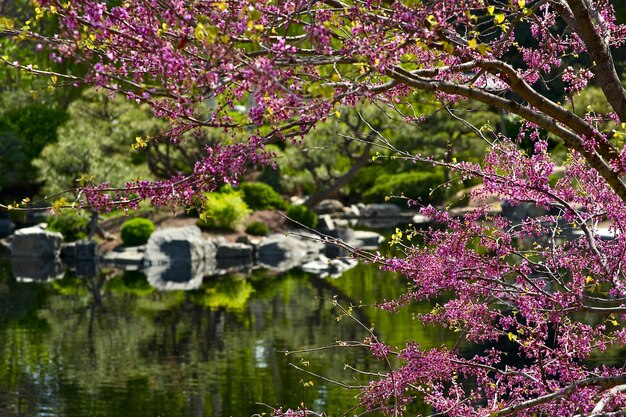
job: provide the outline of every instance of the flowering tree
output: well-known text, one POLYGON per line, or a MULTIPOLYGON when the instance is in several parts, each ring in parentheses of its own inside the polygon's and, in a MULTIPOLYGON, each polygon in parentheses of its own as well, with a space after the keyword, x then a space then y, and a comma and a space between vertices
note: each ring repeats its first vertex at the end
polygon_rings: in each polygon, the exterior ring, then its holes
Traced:
MULTIPOLYGON (((93 64, 86 77, 51 72, 3 57, 5 64, 52 78, 52 82, 88 83, 151 105, 156 115, 171 120, 169 139, 175 143, 187 133, 201 135, 204 128, 218 128, 233 136, 208 149, 191 173, 160 182, 132 181, 124 189, 112 190, 105 184, 79 190, 80 204, 106 210, 117 204, 133 208, 141 198, 156 204, 188 204, 199 192, 213 188, 220 182, 235 182, 249 163, 272 164, 272 156, 263 147, 274 140, 297 140, 319 122, 333 116, 342 107, 371 101, 411 123, 420 123, 425 116, 412 111, 411 100, 418 91, 433 93, 454 118, 453 104, 468 99, 517 116, 520 131, 510 138, 486 125, 475 130, 490 146, 482 163, 436 160, 427 155, 397 154, 407 160, 445 166, 462 178, 482 178, 483 186, 473 197, 495 194, 513 203, 530 202, 552 213, 516 224, 478 209, 459 219, 428 206, 421 211, 446 227, 422 232, 408 231, 406 238, 421 235, 420 245, 403 244, 400 234, 393 239, 404 247, 406 256, 394 259, 372 258, 386 269, 402 272, 413 285, 402 298, 386 302, 382 307, 393 310, 411 302, 444 297, 447 301, 418 319, 459 331, 461 338, 485 347, 470 358, 447 348, 424 350, 416 343, 395 350, 374 338, 364 341, 379 358, 397 354, 404 365, 364 387, 363 406, 399 415, 409 401, 422 396, 438 415, 465 416, 546 415, 626 415, 626 374, 623 367, 592 366, 586 361, 592 352, 626 345, 626 283, 623 267, 626 260, 626 202, 624 132, 626 125, 626 94, 612 58, 626 39, 626 26, 617 23, 613 4, 607 0, 479 0, 387 1, 367 0, 287 1, 129 0, 114 8, 95 0, 39 0, 38 15, 57 15, 63 31, 51 38, 36 33, 33 22, 20 29, 5 20, 3 33, 41 44, 55 60, 73 59, 93 64), (568 99, 588 88, 599 88, 611 111, 601 114, 591 107, 576 113, 568 99), (569 151, 560 180, 549 181, 556 164, 548 152, 548 138, 561 141, 569 151), (515 345, 519 362, 505 362, 498 340, 515 345), (596 227, 604 221, 614 238, 602 241, 596 227), (562 239, 567 228, 581 233, 576 238, 562 239), (525 42, 517 34, 529 28, 532 38, 525 42), (519 142, 533 143, 531 152, 521 151, 519 142), (237 140, 243 128, 245 140, 237 140)), ((390 143, 379 135, 377 145, 390 147, 390 143)), ((145 146, 149 138, 141 138, 136 146, 145 146)))

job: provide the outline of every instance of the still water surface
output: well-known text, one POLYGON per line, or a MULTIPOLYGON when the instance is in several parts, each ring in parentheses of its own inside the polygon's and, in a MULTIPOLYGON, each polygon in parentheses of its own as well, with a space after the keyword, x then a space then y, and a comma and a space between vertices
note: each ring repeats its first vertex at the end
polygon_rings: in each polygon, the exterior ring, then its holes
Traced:
MULTIPOLYGON (((360 377, 345 365, 367 371, 385 371, 385 367, 362 348, 335 348, 286 356, 284 352, 321 347, 339 340, 362 341, 368 333, 349 318, 337 320, 338 313, 331 300, 334 296, 342 304, 369 304, 397 296, 405 285, 401 279, 370 266, 359 266, 336 279, 321 279, 298 271, 276 276, 259 270, 247 277, 235 275, 206 279, 199 290, 159 292, 149 286, 144 274, 136 272, 107 272, 92 281, 67 275, 64 279, 47 283, 19 283, 12 276, 9 265, 0 265, 0 416, 117 417, 152 417, 245 416, 272 411, 265 405, 297 408, 302 402, 308 407, 337 417, 355 406, 358 392, 345 389, 308 375, 289 364, 353 385, 360 377)), ((357 309, 355 315, 366 324, 376 323, 375 332, 388 342, 399 344, 406 340, 416 340, 426 347, 453 343, 455 336, 439 328, 423 327, 411 318, 414 313, 433 308, 425 304, 395 315, 371 308, 357 309)))

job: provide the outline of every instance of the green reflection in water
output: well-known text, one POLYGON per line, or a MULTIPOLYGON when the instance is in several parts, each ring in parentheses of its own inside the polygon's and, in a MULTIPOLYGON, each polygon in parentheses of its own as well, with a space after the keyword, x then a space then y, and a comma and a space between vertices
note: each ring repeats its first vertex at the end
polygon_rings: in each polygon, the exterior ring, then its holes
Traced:
MULTIPOLYGON (((235 276, 208 278, 199 290, 159 292, 149 286, 143 274, 128 272, 115 276, 109 273, 90 281, 70 276, 52 283, 28 284, 14 282, 7 265, 0 265, 0 416, 123 416, 127 417, 162 416, 246 416, 270 410, 259 403, 295 408, 302 404, 337 416, 355 405, 357 391, 350 391, 310 376, 290 366, 290 362, 327 377, 352 384, 359 375, 344 369, 345 365, 368 371, 385 371, 385 367, 362 348, 332 349, 286 356, 283 352, 320 347, 342 340, 362 341, 368 334, 351 319, 336 320, 337 314, 330 300, 334 297, 343 305, 369 304, 398 296, 404 285, 402 280, 368 266, 359 266, 337 279, 322 280, 297 271, 278 276, 259 270, 249 277, 235 276), (305 387, 303 382, 313 381, 313 386, 305 387)), ((412 319, 412 314, 433 306, 426 305, 393 314, 370 308, 354 310, 357 318, 367 324, 376 323, 375 332, 396 345, 413 338, 428 347, 452 343, 453 335, 434 328, 425 328, 412 319)))

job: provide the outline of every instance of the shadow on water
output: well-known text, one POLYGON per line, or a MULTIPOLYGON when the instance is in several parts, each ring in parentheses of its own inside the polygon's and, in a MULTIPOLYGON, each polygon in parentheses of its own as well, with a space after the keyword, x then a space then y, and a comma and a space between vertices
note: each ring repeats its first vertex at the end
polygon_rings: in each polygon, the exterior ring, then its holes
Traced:
MULTIPOLYGON (((313 377, 290 366, 290 362, 331 379, 352 383, 362 377, 345 369, 345 365, 368 371, 386 371, 364 348, 337 348, 285 356, 284 351, 297 351, 326 346, 340 340, 363 340, 368 334, 351 319, 338 320, 332 299, 346 306, 368 304, 398 295, 404 285, 398 278, 371 267, 360 265, 334 280, 320 278, 295 270, 279 275, 259 269, 248 275, 232 274, 214 278, 204 278, 190 290, 157 290, 142 272, 105 269, 80 277, 74 271, 28 279, 20 272, 17 280, 11 272, 11 264, 3 263, 0 272, 0 416, 128 416, 244 416, 270 411, 264 404, 296 408, 301 404, 337 416, 355 406, 357 391, 350 391, 313 377)), ((452 341, 448 333, 420 326, 411 317, 417 310, 391 314, 371 308, 354 309, 357 319, 367 325, 376 322, 375 332, 396 345, 417 338, 424 346, 438 346, 452 341)), ((175 271, 168 271, 174 281, 178 280, 175 271)))

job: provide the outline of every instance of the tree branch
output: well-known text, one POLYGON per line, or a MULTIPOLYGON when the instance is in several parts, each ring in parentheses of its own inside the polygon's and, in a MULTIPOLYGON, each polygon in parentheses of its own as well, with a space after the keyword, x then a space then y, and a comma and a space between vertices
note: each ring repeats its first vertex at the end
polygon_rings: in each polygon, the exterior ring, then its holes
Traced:
POLYGON ((621 385, 626 383, 626 374, 622 374, 614 377, 595 377, 582 380, 575 382, 556 391, 550 394, 531 399, 497 411, 489 413, 484 417, 499 417, 509 415, 514 415, 520 412, 539 405, 561 398, 566 397, 580 388, 594 386, 598 386, 606 389, 621 385))
POLYGON ((626 122, 626 92, 616 71, 611 52, 608 43, 601 35, 601 28, 595 27, 592 19, 591 12, 584 0, 566 0, 575 19, 578 24, 578 28, 574 28, 585 44, 588 53, 594 62, 594 65, 592 69, 601 88, 608 101, 622 122, 626 122))
POLYGON ((527 120, 537 125, 562 139, 567 147, 576 151, 583 155, 592 168, 596 169, 616 193, 622 201, 626 202, 626 186, 622 181, 619 176, 599 153, 598 149, 588 150, 583 143, 580 136, 563 126, 554 118, 509 99, 504 98, 492 93, 469 86, 461 85, 446 81, 425 79, 401 68, 397 67, 391 70, 390 76, 396 82, 391 82, 375 87, 372 91, 377 91, 383 88, 390 88, 398 82, 416 89, 433 92, 440 91, 449 94, 458 95, 490 105, 518 115, 527 120))

